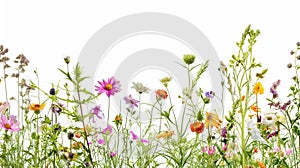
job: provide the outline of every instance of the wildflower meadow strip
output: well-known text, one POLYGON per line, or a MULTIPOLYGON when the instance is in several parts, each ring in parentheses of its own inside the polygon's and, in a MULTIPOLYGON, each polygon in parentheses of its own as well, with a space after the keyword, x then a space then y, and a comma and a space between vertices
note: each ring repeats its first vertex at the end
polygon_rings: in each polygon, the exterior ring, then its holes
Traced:
POLYGON ((203 90, 200 85, 202 77, 209 65, 209 59, 198 65, 195 60, 195 56, 191 54, 185 54, 178 67, 186 70, 187 85, 183 89, 181 95, 174 95, 168 84, 174 82, 171 76, 161 77, 159 88, 148 88, 145 84, 138 82, 133 82, 131 86, 131 92, 121 100, 119 109, 112 109, 110 98, 122 91, 122 82, 113 76, 107 79, 99 79, 94 88, 84 88, 82 82, 89 77, 84 76, 80 62, 72 67, 70 57, 64 57, 65 67, 57 69, 61 74, 62 80, 52 81, 51 86, 40 86, 38 70, 33 71, 36 78, 32 79, 25 78, 25 74, 30 62, 22 53, 11 61, 11 57, 6 56, 9 50, 0 45, 0 62, 3 67, 0 86, 3 90, 0 95, 0 135, 1 139, 0 156, 0 166, 5 167, 176 167, 261 167, 295 167, 299 166, 300 136, 299 110, 300 106, 299 59, 300 42, 296 43, 296 48, 290 52, 292 62, 286 66, 291 70, 293 84, 289 88, 289 95, 282 95, 277 89, 282 86, 279 78, 269 87, 264 85, 264 79, 268 70, 256 60, 253 50, 260 31, 251 29, 249 24, 242 35, 241 40, 236 43, 238 51, 232 55, 228 65, 221 61, 219 71, 223 80, 220 85, 223 89, 222 96, 212 90, 203 90), (224 94, 229 92, 230 108, 225 110, 224 94), (222 108, 209 109, 215 100, 222 103, 222 108), (155 102, 144 102, 145 98, 153 96, 155 102), (175 99, 180 99, 182 104, 173 104, 175 99), (150 119, 145 122, 141 120, 146 116, 150 119), (182 106, 181 111, 175 110, 177 106, 182 106), (15 82, 15 87, 7 84, 15 82), (179 119, 179 113, 184 114, 179 119), (17 93, 11 92, 13 88, 17 93), (264 95, 269 98, 264 99, 264 95))

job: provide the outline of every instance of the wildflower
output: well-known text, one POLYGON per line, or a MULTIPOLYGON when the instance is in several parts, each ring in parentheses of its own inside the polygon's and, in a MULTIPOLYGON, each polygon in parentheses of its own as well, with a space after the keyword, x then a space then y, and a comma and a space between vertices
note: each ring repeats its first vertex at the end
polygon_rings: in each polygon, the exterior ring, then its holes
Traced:
POLYGON ((258 148, 254 148, 253 151, 253 153, 258 153, 259 149, 258 151, 258 148))
POLYGON ((76 153, 68 152, 68 154, 67 158, 70 160, 74 160, 76 155, 76 153))
POLYGON ((189 54, 185 54, 183 57, 184 62, 189 65, 193 63, 195 59, 195 55, 189 54))
POLYGON ((107 127, 103 129, 103 133, 108 134, 108 135, 112 133, 112 128, 109 124, 107 127))
POLYGON ((228 134, 227 129, 228 128, 224 127, 222 128, 221 137, 226 138, 227 136, 227 132, 228 134))
POLYGON ((16 116, 12 115, 10 115, 9 119, 4 115, 2 115, 1 118, 0 123, 0 127, 5 129, 6 130, 14 132, 18 132, 20 130, 19 125, 20 123, 16 120, 16 116))
POLYGON ((215 146, 210 146, 208 149, 207 153, 210 155, 213 155, 215 152, 215 146))
POLYGON ((159 138, 157 139, 162 138, 167 138, 172 136, 173 134, 174 136, 174 131, 165 131, 161 133, 156 136, 156 138, 159 138))
POLYGON ((70 56, 66 56, 64 59, 65 63, 68 64, 70 63, 70 56))
POLYGON ((273 151, 277 153, 281 152, 280 151, 280 149, 277 145, 276 148, 275 146, 273 151))
POLYGON ((82 148, 80 147, 84 147, 83 146, 82 142, 76 142, 76 141, 72 144, 72 148, 77 149, 82 148))
POLYGON ((4 114, 9 107, 10 106, 9 102, 3 102, 5 103, 0 103, 0 114, 4 114))
POLYGON ((288 105, 289 106, 291 104, 291 100, 289 100, 281 106, 280 105, 280 109, 285 111, 288 105))
POLYGON ((255 112, 261 112, 261 109, 254 105, 253 105, 250 107, 251 109, 252 110, 255 112))
POLYGON ((256 95, 259 94, 263 94, 264 93, 264 89, 261 83, 262 82, 257 82, 255 85, 253 90, 256 95))
POLYGON ((263 162, 257 161, 259 167, 262 168, 266 168, 265 164, 263 162))
POLYGON ((112 77, 108 79, 108 81, 103 80, 102 82, 98 81, 98 84, 101 86, 94 86, 96 87, 95 91, 98 91, 98 94, 101 94, 105 92, 108 97, 111 97, 109 96, 116 94, 114 93, 120 92, 121 89, 119 88, 121 87, 120 82, 113 77, 112 77))
POLYGON ((115 152, 111 152, 110 155, 112 157, 113 157, 117 154, 115 152))
POLYGON ((201 148, 203 149, 201 149, 203 153, 206 153, 208 150, 208 146, 204 147, 201 148))
POLYGON ((241 98, 241 101, 244 101, 245 100, 245 96, 244 94, 241 98))
POLYGON ((195 122, 191 124, 190 123, 190 128, 192 132, 196 132, 198 134, 203 132, 204 130, 204 123, 201 123, 197 121, 195 122))
POLYGON ((160 89, 156 90, 155 94, 156 92, 156 97, 160 99, 162 98, 165 99, 169 96, 168 95, 166 91, 161 89, 160 89))
POLYGON ((293 152, 292 148, 289 148, 285 150, 286 157, 287 156, 288 156, 293 153, 293 152))
POLYGON ((140 141, 143 143, 148 143, 150 142, 146 139, 141 139, 140 141))
POLYGON ((134 140, 138 139, 138 136, 132 131, 130 131, 130 133, 132 137, 133 141, 134 140))
POLYGON ((98 144, 101 145, 105 143, 105 140, 103 139, 98 139, 98 144))
POLYGON ((279 114, 277 113, 276 115, 277 119, 276 123, 279 124, 277 123, 285 124, 286 122, 286 118, 283 114, 279 114))
POLYGON ((53 88, 51 88, 49 92, 50 95, 55 95, 55 89, 53 88))
POLYGON ((73 139, 74 135, 74 133, 73 132, 69 132, 68 135, 68 139, 71 140, 73 139))
POLYGON ((128 104, 129 104, 131 108, 138 107, 137 103, 139 103, 139 101, 134 99, 133 99, 131 95, 128 95, 130 96, 124 97, 124 99, 127 105, 128 104))
POLYGON ((140 94, 145 93, 149 93, 150 89, 142 85, 144 84, 137 82, 138 83, 133 82, 133 86, 131 88, 135 89, 137 93, 138 92, 140 94))
POLYGON ((85 131, 87 135, 88 136, 91 131, 92 133, 93 129, 88 125, 87 124, 84 130, 84 128, 80 128, 81 131, 85 131))
POLYGON ((121 114, 117 115, 116 114, 115 120, 112 122, 115 122, 116 125, 119 126, 117 125, 122 124, 122 118, 121 114))
POLYGON ((78 138, 82 137, 81 136, 81 134, 79 133, 75 133, 75 137, 78 138))
POLYGON ((277 135, 278 133, 279 132, 275 131, 273 132, 269 134, 268 134, 266 138, 268 139, 272 138, 272 137, 277 135))
POLYGON ((205 96, 208 98, 212 99, 215 95, 216 94, 212 91, 209 91, 205 93, 205 96))
POLYGON ((65 106, 61 103, 57 103, 59 104, 52 104, 51 107, 51 111, 54 113, 58 113, 58 115, 61 111, 62 113, 62 111, 64 107, 65 106))
MULTIPOLYGON (((102 112, 101 107, 102 106, 98 105, 96 106, 90 111, 92 111, 92 115, 93 113, 97 118, 102 119, 104 118, 104 114, 102 112)), ((93 118, 93 122, 95 122, 94 117, 93 118)))
POLYGON ((34 111, 35 114, 39 114, 41 110, 43 110, 46 104, 44 103, 40 104, 31 104, 29 107, 30 110, 34 111))
POLYGON ((214 114, 210 112, 206 112, 205 126, 206 128, 214 126, 217 128, 219 128, 219 126, 220 126, 222 122, 219 118, 217 114, 214 114))
POLYGON ((267 113, 264 118, 263 123, 264 124, 268 126, 274 126, 275 123, 277 118, 275 114, 271 113, 267 113))
POLYGON ((160 82, 166 87, 168 87, 168 83, 170 82, 172 78, 170 77, 166 77, 160 80, 160 82))
POLYGON ((222 148, 225 152, 227 149, 227 145, 225 143, 222 148))
POLYGON ((251 134, 251 138, 254 140, 260 141, 261 143, 266 144, 268 143, 265 141, 266 140, 262 138, 260 132, 253 121, 254 120, 250 120, 247 122, 247 126, 250 133, 251 134))

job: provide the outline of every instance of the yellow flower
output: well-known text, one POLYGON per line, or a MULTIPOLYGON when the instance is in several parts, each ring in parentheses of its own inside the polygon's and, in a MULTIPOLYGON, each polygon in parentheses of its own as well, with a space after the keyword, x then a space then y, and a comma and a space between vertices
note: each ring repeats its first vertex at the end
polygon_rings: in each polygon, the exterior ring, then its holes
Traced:
POLYGON ((253 105, 250 107, 251 109, 252 110, 255 112, 261 112, 261 109, 254 105, 253 105))
POLYGON ((205 126, 206 128, 214 126, 217 128, 219 128, 219 126, 220 126, 222 122, 219 118, 217 114, 214 114, 210 112, 206 112, 205 126))
POLYGON ((162 138, 167 138, 173 135, 174 135, 174 131, 165 131, 161 133, 156 136, 156 138, 159 138, 157 139, 162 138))
POLYGON ((255 85, 253 90, 256 95, 259 93, 259 94, 263 94, 264 93, 264 89, 261 83, 262 82, 257 82, 255 85))
POLYGON ((283 124, 287 123, 286 122, 286 117, 282 114, 277 113, 276 115, 277 119, 277 122, 279 122, 283 124))

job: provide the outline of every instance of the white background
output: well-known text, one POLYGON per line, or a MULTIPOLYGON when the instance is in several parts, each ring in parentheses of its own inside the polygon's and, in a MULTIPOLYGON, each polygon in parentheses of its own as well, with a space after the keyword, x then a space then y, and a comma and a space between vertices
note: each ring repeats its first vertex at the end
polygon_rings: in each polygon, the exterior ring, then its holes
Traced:
MULTIPOLYGON (((142 12, 158 12, 172 14, 182 18, 193 24, 201 30, 208 38, 216 50, 221 60, 227 63, 233 53, 237 51, 235 42, 239 40, 244 29, 248 24, 252 24, 252 28, 261 29, 261 34, 254 49, 254 55, 264 66, 270 69, 264 81, 267 93, 271 83, 278 79, 282 80, 283 91, 287 91, 290 80, 292 75, 286 66, 292 59, 289 54, 290 50, 295 48, 295 43, 300 40, 300 1, 263 1, 259 0, 245 1, 189 1, 159 0, 143 1, 139 0, 131 1, 78 1, 70 0, 34 1, 30 0, 24 1, 16 1, 2 0, 0 12, 0 40, 1 44, 10 49, 9 56, 16 56, 22 53, 30 59, 31 63, 31 68, 37 68, 39 72, 42 84, 49 84, 57 81, 57 67, 62 67, 63 63, 62 58, 69 54, 74 62, 78 57, 81 50, 90 37, 98 30, 105 25, 121 17, 132 14, 142 12)), ((3 101, 4 97, 0 96, 0 101, 3 101)))

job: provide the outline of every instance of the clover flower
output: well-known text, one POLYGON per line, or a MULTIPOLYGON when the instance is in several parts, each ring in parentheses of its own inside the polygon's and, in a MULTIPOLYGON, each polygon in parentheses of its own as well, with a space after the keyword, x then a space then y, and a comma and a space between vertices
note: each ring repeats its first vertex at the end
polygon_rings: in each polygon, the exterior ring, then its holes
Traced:
POLYGON ((116 80, 115 77, 112 77, 107 80, 109 81, 102 80, 102 82, 98 81, 98 84, 101 86, 94 86, 96 87, 95 91, 98 91, 98 94, 107 93, 105 94, 109 97, 112 96, 116 93, 121 91, 120 86, 121 88, 120 81, 116 80))
POLYGON ((136 104, 140 102, 139 101, 134 99, 134 97, 133 99, 131 95, 127 96, 125 96, 124 99, 127 105, 128 103, 131 108, 138 107, 138 104, 136 104))
POLYGON ((18 132, 20 130, 19 125, 20 123, 16 120, 16 116, 12 115, 10 115, 9 119, 4 115, 2 115, 1 118, 0 123, 0 127, 6 130, 14 132, 18 132))

